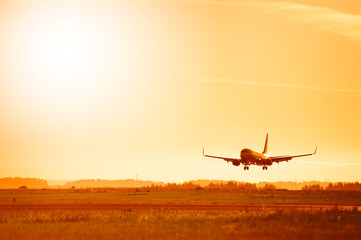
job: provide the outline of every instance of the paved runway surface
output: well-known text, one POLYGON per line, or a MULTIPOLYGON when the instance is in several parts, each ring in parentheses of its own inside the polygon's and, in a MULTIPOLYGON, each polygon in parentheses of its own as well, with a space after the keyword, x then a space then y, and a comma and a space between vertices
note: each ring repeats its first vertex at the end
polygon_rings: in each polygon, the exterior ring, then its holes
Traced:
MULTIPOLYGON (((8 205, 2 204, 0 207, 0 212, 13 211, 54 211, 58 210, 97 211, 122 210, 168 210, 191 211, 251 211, 269 209, 299 210, 303 210, 307 211, 314 210, 327 210, 337 208, 351 210, 355 208, 355 206, 346 206, 324 205, 308 205, 286 204, 6 204, 8 205)), ((357 210, 361 210, 361 206, 357 206, 357 210)))

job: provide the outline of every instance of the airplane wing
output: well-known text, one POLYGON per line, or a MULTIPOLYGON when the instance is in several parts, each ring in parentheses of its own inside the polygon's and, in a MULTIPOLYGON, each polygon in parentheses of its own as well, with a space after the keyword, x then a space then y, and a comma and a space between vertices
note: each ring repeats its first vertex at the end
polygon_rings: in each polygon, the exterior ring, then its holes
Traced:
POLYGON ((204 154, 204 147, 203 149, 203 156, 213 158, 222 159, 227 162, 233 162, 231 161, 236 160, 240 161, 242 159, 236 158, 231 158, 216 156, 208 155, 204 154))
POLYGON ((293 158, 299 157, 310 156, 316 154, 317 150, 317 146, 315 150, 313 153, 298 155, 292 155, 276 156, 270 157, 268 158, 272 160, 272 162, 276 162, 278 163, 284 161, 288 161, 292 159, 293 158))

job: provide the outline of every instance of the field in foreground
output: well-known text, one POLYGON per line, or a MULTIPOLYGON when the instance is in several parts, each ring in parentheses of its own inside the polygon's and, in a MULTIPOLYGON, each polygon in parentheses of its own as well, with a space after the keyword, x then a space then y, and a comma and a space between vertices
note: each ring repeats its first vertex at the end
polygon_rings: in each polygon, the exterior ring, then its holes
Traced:
POLYGON ((361 215, 359 211, 340 210, 336 209, 323 211, 273 210, 251 211, 176 211, 163 210, 136 211, 129 209, 120 211, 40 211, 8 212, 0 216, 0 239, 58 239, 160 239, 205 239, 209 240, 216 239, 361 239, 361 215))
POLYGON ((332 192, 274 191, 255 192, 225 191, 198 191, 192 190, 143 192, 138 189, 86 189, 82 190, 0 190, 0 239, 30 239, 53 239, 57 240, 70 239, 204 239, 355 239, 361 239, 361 219, 360 204, 361 194, 357 192, 332 192), (16 198, 15 204, 11 201, 16 198))

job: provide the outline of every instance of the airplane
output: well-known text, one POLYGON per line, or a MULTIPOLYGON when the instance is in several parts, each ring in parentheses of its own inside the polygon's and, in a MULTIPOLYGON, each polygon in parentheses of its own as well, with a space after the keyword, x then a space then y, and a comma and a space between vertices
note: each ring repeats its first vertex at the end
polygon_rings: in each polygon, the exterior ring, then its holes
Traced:
POLYGON ((252 165, 263 166, 263 170, 268 170, 267 166, 271 166, 275 162, 279 164, 279 162, 287 161, 287 162, 293 158, 299 157, 310 156, 316 154, 317 150, 317 145, 315 150, 313 153, 298 155, 271 156, 268 156, 267 152, 268 150, 268 134, 267 132, 264 149, 262 153, 246 148, 242 149, 240 153, 240 158, 232 158, 207 155, 204 152, 204 146, 203 149, 203 156, 213 158, 222 159, 226 161, 227 163, 231 161, 234 166, 240 166, 241 164, 244 165, 244 170, 249 170, 249 165, 252 165))

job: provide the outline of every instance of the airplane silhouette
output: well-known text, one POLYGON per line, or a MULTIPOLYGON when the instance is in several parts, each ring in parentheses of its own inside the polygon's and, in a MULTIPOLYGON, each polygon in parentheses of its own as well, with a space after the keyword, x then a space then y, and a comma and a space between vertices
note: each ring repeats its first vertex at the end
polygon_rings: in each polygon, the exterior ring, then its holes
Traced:
POLYGON ((266 139, 264 149, 262 153, 246 148, 242 149, 240 153, 240 158, 231 158, 216 156, 208 155, 204 154, 204 146, 203 149, 203 156, 213 158, 222 159, 226 161, 227 163, 231 161, 234 166, 240 166, 241 164, 244 165, 244 170, 249 170, 249 165, 252 165, 263 166, 263 170, 267 170, 267 166, 271 166, 272 164, 276 162, 277 163, 291 160, 292 158, 308 156, 316 154, 317 150, 317 145, 315 150, 313 153, 298 155, 293 155, 273 156, 269 156, 267 155, 268 147, 268 134, 267 132, 266 139))

